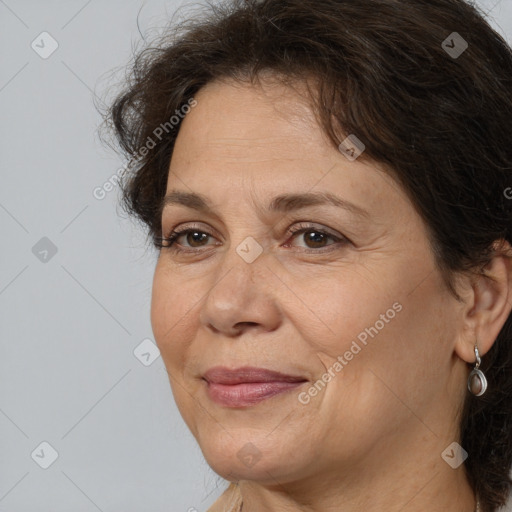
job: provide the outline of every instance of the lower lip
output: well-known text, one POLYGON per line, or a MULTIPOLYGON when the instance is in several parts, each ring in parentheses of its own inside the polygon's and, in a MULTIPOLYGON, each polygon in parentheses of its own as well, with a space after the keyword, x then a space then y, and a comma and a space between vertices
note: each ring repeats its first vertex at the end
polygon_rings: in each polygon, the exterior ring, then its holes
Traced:
POLYGON ((277 395, 283 393, 301 386, 305 382, 263 382, 259 383, 244 383, 232 385, 228 385, 212 383, 207 383, 207 394, 211 400, 220 405, 227 407, 245 407, 250 406, 277 395))

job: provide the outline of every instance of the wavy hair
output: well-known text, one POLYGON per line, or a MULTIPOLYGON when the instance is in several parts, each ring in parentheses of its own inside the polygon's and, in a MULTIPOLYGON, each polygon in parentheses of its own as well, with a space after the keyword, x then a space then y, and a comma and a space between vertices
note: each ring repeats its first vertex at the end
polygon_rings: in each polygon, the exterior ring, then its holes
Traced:
MULTIPOLYGON (((512 87, 512 50, 501 36, 493 30, 478 7, 463 0, 230 0, 210 6, 168 29, 157 43, 140 51, 134 59, 124 87, 106 112, 107 124, 122 152, 130 159, 130 170, 122 181, 123 207, 146 225, 155 244, 161 234, 161 205, 166 189, 169 165, 180 122, 170 124, 201 88, 214 80, 228 78, 256 83, 263 73, 269 73, 286 85, 310 80, 309 99, 322 129, 337 148, 345 134, 355 134, 367 146, 360 158, 380 162, 401 186, 425 222, 436 262, 450 291, 460 300, 453 283, 457 274, 472 272, 484 275, 484 268, 499 248, 492 244, 497 240, 512 241, 512 87), (151 140, 154 147, 149 151, 140 151, 151 140), (154 129, 163 126, 168 128, 161 134, 154 129)), ((512 462, 512 320, 510 316, 481 364, 490 384, 483 397, 468 395, 460 410, 460 443, 470 455, 464 464, 468 480, 480 499, 483 510, 493 512, 506 502, 512 483, 509 472, 512 462)))

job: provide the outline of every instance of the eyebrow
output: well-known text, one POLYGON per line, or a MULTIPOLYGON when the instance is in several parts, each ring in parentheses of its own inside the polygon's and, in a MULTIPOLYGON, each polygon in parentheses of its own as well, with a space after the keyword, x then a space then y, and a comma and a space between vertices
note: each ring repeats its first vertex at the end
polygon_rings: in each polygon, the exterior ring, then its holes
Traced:
MULTIPOLYGON (((279 212, 284 213, 298 210, 313 206, 329 205, 344 209, 358 216, 365 218, 371 217, 368 212, 362 208, 329 192, 310 192, 308 193, 282 194, 274 197, 265 209, 270 212, 279 212)), ((165 196, 162 202, 160 209, 161 213, 166 206, 179 205, 192 209, 206 213, 212 213, 214 209, 208 198, 202 194, 178 191, 174 190, 165 196)))

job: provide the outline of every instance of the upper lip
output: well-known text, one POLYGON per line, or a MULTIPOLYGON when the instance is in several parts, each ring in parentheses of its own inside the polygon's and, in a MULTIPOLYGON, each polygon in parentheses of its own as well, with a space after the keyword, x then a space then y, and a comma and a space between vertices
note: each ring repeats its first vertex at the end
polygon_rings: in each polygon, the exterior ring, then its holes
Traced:
POLYGON ((232 369, 220 366, 216 366, 211 368, 204 373, 203 378, 210 383, 229 385, 233 385, 243 383, 281 382, 302 382, 308 380, 301 376, 297 376, 289 375, 263 368, 251 367, 248 366, 232 369))

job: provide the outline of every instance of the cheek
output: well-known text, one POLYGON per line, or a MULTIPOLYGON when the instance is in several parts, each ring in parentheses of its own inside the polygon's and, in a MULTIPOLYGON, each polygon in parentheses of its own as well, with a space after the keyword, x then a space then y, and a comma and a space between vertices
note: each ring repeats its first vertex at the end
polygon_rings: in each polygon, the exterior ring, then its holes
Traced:
MULTIPOLYGON (((411 408, 422 417, 445 395, 450 374, 446 364, 450 359, 455 333, 453 318, 453 304, 443 292, 437 279, 426 280, 412 295, 399 286, 394 287, 396 293, 385 299, 362 302, 364 315, 353 310, 352 317, 359 320, 338 337, 337 352, 324 350, 333 359, 341 354, 347 363, 332 381, 333 385, 326 395, 326 404, 344 403, 343 409, 359 420, 355 423, 370 426, 375 421, 381 421, 387 424, 391 431, 402 421, 408 421, 411 417, 411 408)), ((337 414, 345 414, 339 408, 337 414)))
POLYGON ((175 273, 171 274, 164 269, 162 264, 157 264, 153 280, 151 307, 151 321, 154 337, 166 369, 175 403, 182 417, 192 432, 196 432, 195 425, 193 419, 199 414, 195 409, 195 401, 191 399, 190 393, 185 390, 187 386, 185 377, 183 372, 186 367, 188 348, 192 343, 195 330, 192 325, 194 311, 193 306, 198 300, 189 299, 189 289, 180 282, 175 273))
POLYGON ((384 271, 380 275, 380 281, 375 282, 361 272, 356 272, 352 269, 341 268, 332 270, 329 274, 312 276, 308 279, 288 280, 289 288, 295 292, 295 300, 288 303, 285 315, 294 318, 294 324, 300 329, 300 333, 313 350, 327 354, 333 359, 351 349, 352 341, 357 341, 363 348, 365 342, 383 336, 391 324, 396 323, 400 314, 397 310, 403 309, 391 287, 386 285, 384 271))
POLYGON ((293 288, 299 297, 307 297, 307 306, 311 305, 311 311, 304 307, 287 311, 293 316, 312 352, 311 360, 316 380, 325 376, 329 383, 315 399, 319 408, 340 400, 353 412, 371 407, 383 413, 382 404, 401 406, 399 397, 408 403, 425 404, 431 396, 438 394, 448 376, 441 374, 442 361, 448 360, 455 334, 453 319, 453 303, 443 291, 443 284, 435 272, 421 282, 416 272, 395 268, 388 269, 378 273, 379 280, 372 279, 364 271, 339 273, 336 280, 316 278, 314 288, 310 282, 293 282, 293 288), (422 283, 411 293, 413 282, 422 283))
POLYGON ((161 264, 157 264, 153 280, 151 307, 151 321, 154 337, 165 364, 167 368, 179 365, 183 359, 186 347, 192 340, 191 336, 194 330, 190 328, 194 313, 193 305, 195 302, 189 298, 189 293, 176 276, 166 271, 161 264))

